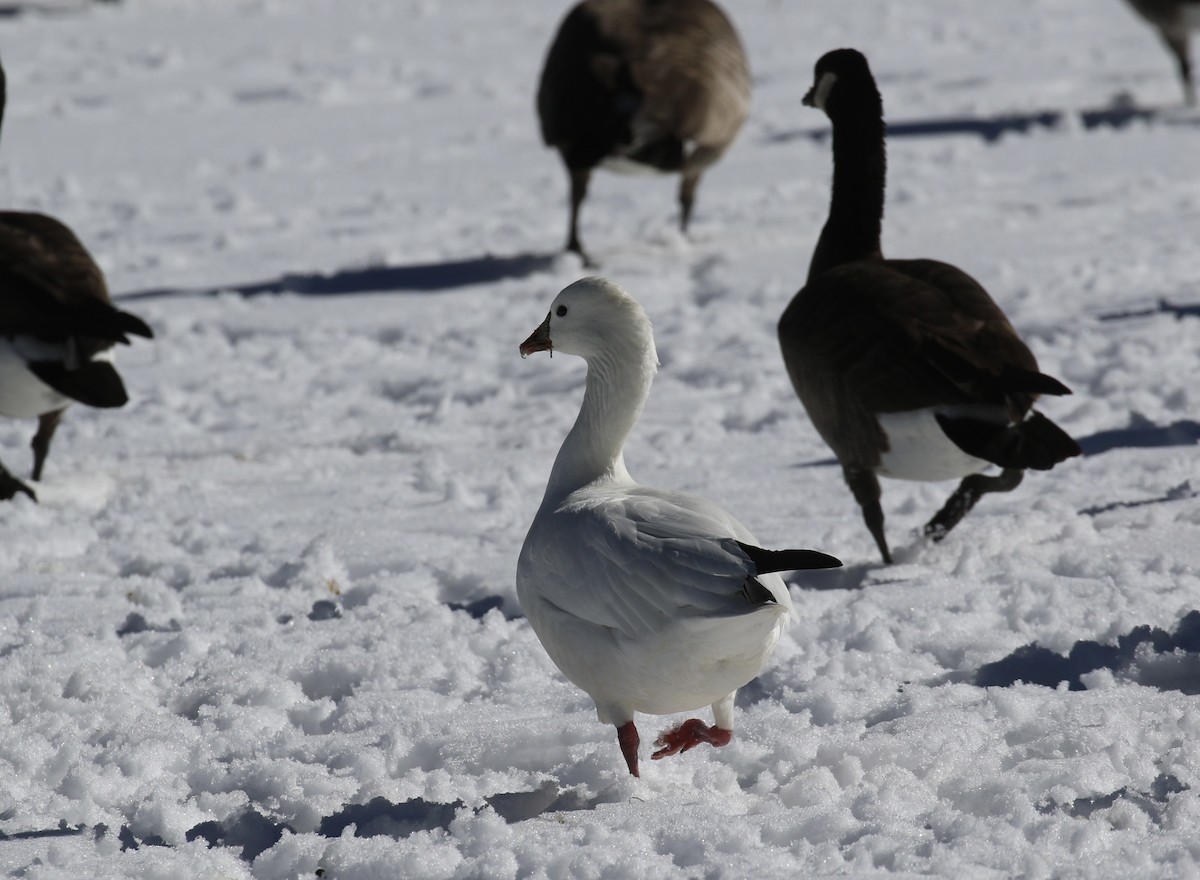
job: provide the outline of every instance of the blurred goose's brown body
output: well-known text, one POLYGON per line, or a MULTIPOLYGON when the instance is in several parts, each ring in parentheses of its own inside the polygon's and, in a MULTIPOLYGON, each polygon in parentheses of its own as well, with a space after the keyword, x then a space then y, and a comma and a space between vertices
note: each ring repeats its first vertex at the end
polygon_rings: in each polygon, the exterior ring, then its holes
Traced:
POLYGON ((585 0, 568 11, 548 51, 537 96, 537 106, 544 142, 558 150, 571 178, 570 213, 567 249, 587 258, 578 235, 578 215, 594 168, 603 164, 618 168, 630 166, 683 174, 680 188, 681 226, 686 232, 700 176, 729 148, 746 117, 750 99, 750 77, 743 47, 728 17, 709 0, 585 0))

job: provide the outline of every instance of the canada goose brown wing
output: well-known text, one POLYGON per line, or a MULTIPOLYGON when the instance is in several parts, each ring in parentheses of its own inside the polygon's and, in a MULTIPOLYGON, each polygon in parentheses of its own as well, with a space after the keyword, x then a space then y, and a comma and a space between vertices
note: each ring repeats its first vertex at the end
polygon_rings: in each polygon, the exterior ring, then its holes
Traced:
POLYGON ((827 388, 829 394, 843 400, 853 400, 868 413, 910 411, 940 404, 970 403, 968 394, 921 352, 924 345, 955 328, 954 314, 944 307, 939 291, 876 260, 840 265, 812 279, 787 308, 780 322, 780 337, 790 372, 794 364, 802 376, 798 386, 827 388))
POLYGON ((1069 390, 1061 382, 1040 372, 1035 356, 1021 339, 999 306, 975 279, 955 266, 935 260, 886 260, 887 266, 939 292, 941 308, 929 301, 921 303, 922 312, 909 321, 911 335, 920 341, 923 353, 940 370, 955 381, 974 400, 983 401, 1011 395, 1068 394, 1069 390))
POLYGON ((65 225, 48 216, 26 212, 0 212, 0 332, 9 335, 31 335, 49 339, 77 336, 112 342, 127 343, 129 334, 151 337, 153 332, 143 321, 112 306, 102 273, 78 239, 65 225))

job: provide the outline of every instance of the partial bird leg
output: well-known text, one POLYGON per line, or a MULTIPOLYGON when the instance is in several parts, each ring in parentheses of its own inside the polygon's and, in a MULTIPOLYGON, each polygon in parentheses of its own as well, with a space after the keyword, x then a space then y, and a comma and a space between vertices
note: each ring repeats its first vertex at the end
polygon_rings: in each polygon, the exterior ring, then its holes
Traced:
POLYGON ((689 225, 695 199, 695 193, 702 173, 701 169, 688 168, 683 171, 679 194, 679 199, 681 212, 680 221, 680 230, 686 235, 689 225))
POLYGON ((0 463, 0 500, 8 500, 14 498, 17 493, 22 492, 30 497, 33 501, 37 502, 37 497, 34 491, 24 483, 18 479, 14 477, 0 463))
POLYGON ((570 212, 568 241, 566 247, 567 251, 577 253, 582 259, 586 267, 592 268, 596 265, 584 250, 578 236, 578 218, 581 206, 587 193, 591 171, 587 168, 568 168, 570 179, 570 212))
POLYGON ((638 766, 638 751, 640 739, 633 720, 617 727, 618 741, 623 755, 626 761, 630 774, 635 777, 640 777, 638 766))
POLYGON ((981 474, 975 474, 965 477, 941 510, 924 526, 924 534, 936 542, 942 540, 949 532, 973 507, 984 493, 1005 492, 1015 489, 1022 481, 1024 474, 1024 469, 1006 468, 998 476, 992 477, 981 474))
POLYGON ((1165 30, 1160 32, 1161 37, 1175 58, 1177 63, 1185 94, 1186 103, 1190 106, 1196 106, 1196 95, 1189 56, 1189 37, 1187 28, 1183 27, 1169 32, 1165 30))
POLYGON ((31 478, 35 481, 40 481, 44 463, 48 454, 52 438, 66 410, 65 408, 42 414, 39 418, 37 431, 32 439, 31 444, 34 454, 34 464, 31 478))
POLYGON ((678 726, 660 734, 655 743, 660 748, 652 754, 652 759, 656 760, 688 750, 703 743, 707 743, 717 747, 726 745, 731 741, 733 730, 720 727, 707 725, 699 719, 692 718, 683 722, 678 726))
POLYGON ((845 480, 861 509, 866 526, 873 537, 881 554, 884 563, 891 564, 893 560, 888 547, 884 530, 884 515, 880 504, 881 490, 878 479, 873 471, 864 469, 852 470, 844 467, 843 472, 845 480))

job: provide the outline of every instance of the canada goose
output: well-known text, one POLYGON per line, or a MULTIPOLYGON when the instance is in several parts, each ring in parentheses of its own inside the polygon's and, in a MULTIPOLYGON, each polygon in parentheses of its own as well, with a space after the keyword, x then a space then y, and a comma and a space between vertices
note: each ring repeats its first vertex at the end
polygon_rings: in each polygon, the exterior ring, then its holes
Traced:
POLYGON ((734 693, 761 672, 794 610, 787 587, 775 571, 840 567, 836 558, 811 550, 764 551, 747 528, 714 503, 691 494, 638 485, 624 466, 623 445, 646 401, 658 363, 650 321, 641 306, 619 286, 603 278, 583 278, 558 293, 545 320, 520 347, 522 357, 545 350, 583 356, 589 366, 580 414, 556 457, 543 499, 520 552, 516 581, 519 600, 543 646, 564 675, 593 698, 601 722, 614 724, 629 773, 639 776, 635 713, 666 714, 712 706, 714 727, 693 718, 660 735, 656 760, 704 743, 722 747, 732 738, 734 693))
POLYGON ((624 171, 637 167, 664 172, 683 172, 679 195, 682 231, 687 231, 699 180, 706 168, 718 160, 736 136, 748 112, 751 90, 749 73, 742 43, 727 16, 709 0, 583 0, 569 11, 549 49, 539 84, 537 104, 543 140, 560 152, 570 179, 570 218, 566 250, 576 252, 590 265, 578 235, 578 217, 593 168, 600 164, 624 171))
MULTIPOLYGON (((102 272, 71 230, 55 219, 38 213, 2 211, 0 215, 0 415, 18 418, 38 417, 39 423, 31 444, 35 458, 31 479, 39 481, 52 438, 68 405, 75 400, 94 407, 118 407, 128 401, 124 386, 112 363, 111 350, 114 343, 128 343, 130 334, 151 337, 151 329, 137 317, 112 307, 102 272)), ((8 499, 21 492, 36 500, 34 491, 0 465, 0 499, 8 499)), ((6 104, 6 77, 0 65, 0 126, 6 104)))
POLYGON ((833 126, 833 182, 830 212, 813 254, 807 281, 783 313, 778 329, 784 360, 795 389, 820 435, 833 449, 885 562, 892 562, 885 536, 878 475, 915 480, 964 479, 939 513, 925 527, 925 534, 940 541, 985 493, 1015 489, 1027 468, 1046 469, 1081 451, 1073 439, 1031 407, 1038 394, 1069 394, 1063 383, 1039 372, 1035 358, 987 292, 961 269, 934 260, 884 260, 880 245, 885 182, 884 124, 881 98, 864 56, 849 48, 826 53, 816 64, 814 84, 803 103, 826 111, 833 126), (998 477, 979 474, 991 462, 1003 468, 998 477))
POLYGON ((1200 28, 1200 0, 1127 0, 1133 9, 1158 30, 1160 36, 1176 60, 1187 103, 1193 106, 1196 102, 1196 94, 1189 57, 1189 30, 1200 28))

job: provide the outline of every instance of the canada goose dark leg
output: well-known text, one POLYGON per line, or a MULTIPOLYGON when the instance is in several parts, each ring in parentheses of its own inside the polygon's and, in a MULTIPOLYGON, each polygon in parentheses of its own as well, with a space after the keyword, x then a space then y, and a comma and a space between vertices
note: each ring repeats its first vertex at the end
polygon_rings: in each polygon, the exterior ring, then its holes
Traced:
POLYGON ((681 213, 680 218, 680 228, 683 233, 687 234, 695 198, 695 194, 701 174, 700 170, 687 170, 682 176, 679 197, 681 213))
POLYGON ((893 560, 888 547, 884 530, 884 516, 880 503, 881 491, 879 482, 874 472, 867 470, 852 470, 843 468, 844 478, 861 508, 865 523, 875 541, 885 564, 891 564, 893 560))
POLYGON ((569 169, 571 194, 569 233, 566 251, 578 253, 587 267, 595 267, 594 263, 584 250, 578 237, 578 218, 581 205, 586 196, 590 179, 590 169, 569 169))
POLYGON ((38 428, 31 442, 34 455, 34 464, 31 478, 35 481, 40 481, 44 463, 48 454, 52 438, 65 412, 65 408, 43 414, 39 417, 38 428))
POLYGON ((927 524, 924 529, 924 534, 936 542, 942 540, 949 532, 973 507, 984 493, 1005 492, 1015 489, 1022 481, 1025 470, 1016 468, 1006 468, 997 476, 992 477, 980 474, 973 474, 964 479, 942 508, 927 524))
POLYGON ((1187 30, 1172 34, 1162 33, 1162 37, 1167 46, 1176 59, 1185 94, 1185 99, 1188 105, 1192 106, 1196 105, 1196 96, 1189 56, 1189 40, 1187 30))
POLYGON ((32 500, 37 501, 37 497, 34 491, 24 483, 11 475, 4 466, 0 463, 0 500, 8 500, 14 498, 18 492, 22 492, 29 496, 32 500))

